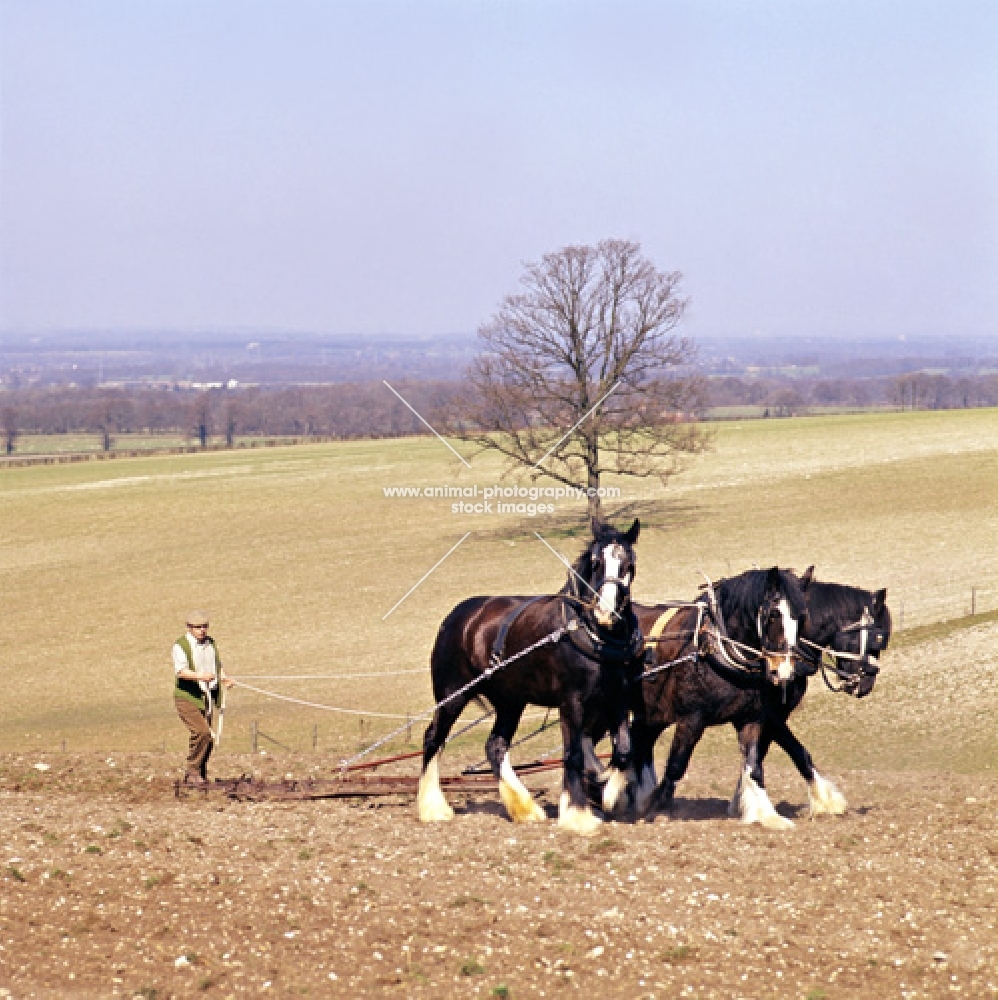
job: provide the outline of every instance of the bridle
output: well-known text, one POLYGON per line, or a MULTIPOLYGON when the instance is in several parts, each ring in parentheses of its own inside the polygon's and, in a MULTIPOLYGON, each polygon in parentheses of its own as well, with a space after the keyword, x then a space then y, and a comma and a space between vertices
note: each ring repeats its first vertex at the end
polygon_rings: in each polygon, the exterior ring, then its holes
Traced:
MULTIPOLYGON (((702 634, 706 641, 706 652, 712 655, 722 666, 730 671, 748 674, 758 674, 769 670, 767 654, 775 651, 768 650, 763 625, 778 608, 783 595, 778 592, 770 593, 757 611, 756 624, 760 645, 759 649, 731 638, 728 634, 712 582, 705 577, 704 594, 698 601, 706 603, 708 613, 702 627, 702 634)), ((792 657, 798 652, 795 646, 783 652, 792 657)))
MULTIPOLYGON (((569 567, 569 583, 570 601, 589 616, 593 616, 599 604, 602 587, 610 584, 619 586, 625 598, 620 603, 622 607, 629 603, 631 583, 633 579, 633 568, 623 576, 604 576, 598 588, 579 574, 573 567, 569 567), (588 597, 583 591, 588 591, 588 597)), ((594 543, 590 551, 590 568, 601 562, 603 546, 594 543)), ((624 620, 615 608, 612 615, 619 621, 624 620)), ((621 566, 627 565, 627 561, 622 560, 621 566)))
POLYGON ((760 607, 757 613, 756 620, 757 634, 760 641, 760 650, 763 654, 770 653, 784 653, 790 649, 784 632, 784 642, 788 645, 788 650, 778 649, 772 649, 767 646, 768 638, 766 632, 766 626, 774 615, 779 615, 782 620, 779 609, 780 602, 784 599, 779 593, 774 592, 769 595, 766 600, 760 607))
POLYGON ((858 620, 837 630, 834 637, 859 633, 860 653, 852 653, 840 650, 833 646, 822 646, 800 636, 798 643, 809 648, 800 650, 801 657, 821 673, 826 686, 833 692, 855 693, 864 677, 874 677, 881 671, 876 657, 886 648, 887 632, 877 624, 868 607, 864 606, 862 614, 858 620), (849 664, 851 668, 844 667, 842 663, 849 664), (831 680, 829 675, 837 680, 831 680))

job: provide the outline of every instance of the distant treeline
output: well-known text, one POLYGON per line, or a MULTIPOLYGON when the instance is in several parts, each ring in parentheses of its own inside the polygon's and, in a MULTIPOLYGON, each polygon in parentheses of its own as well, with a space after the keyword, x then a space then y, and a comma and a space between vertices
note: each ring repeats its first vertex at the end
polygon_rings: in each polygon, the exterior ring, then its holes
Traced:
MULTIPOLYGON (((8 453, 15 451, 18 434, 100 434, 106 449, 112 448, 115 435, 135 433, 181 434, 203 444, 209 439, 232 441, 238 435, 352 438, 404 436, 429 433, 425 425, 383 382, 285 387, 251 387, 199 389, 157 386, 101 387, 30 387, 0 392, 0 430, 8 453)), ((750 406, 765 408, 773 416, 805 413, 812 407, 894 406, 899 409, 939 409, 998 406, 998 373, 957 378, 925 372, 878 379, 793 379, 734 377, 713 377, 707 380, 707 407, 750 406)), ((416 411, 431 419, 462 391, 462 383, 450 381, 401 381, 394 387, 416 411)))
POLYGON ((998 373, 954 377, 930 372, 915 372, 902 375, 878 378, 832 379, 792 379, 734 376, 710 378, 708 382, 708 403, 709 407, 752 406, 764 408, 774 416, 806 413, 809 409, 831 407, 860 408, 872 406, 890 406, 900 410, 973 408, 998 406, 998 373))
MULTIPOLYGON (((192 389, 161 387, 36 387, 0 392, 0 422, 10 454, 20 433, 53 434, 89 433, 101 435, 106 449, 111 449, 115 435, 135 433, 181 434, 205 444, 209 438, 224 438, 230 445, 237 435, 351 438, 407 436, 429 432, 416 415, 381 382, 297 387, 192 389)), ((459 385, 453 382, 400 382, 394 387, 415 410, 424 415, 432 413, 452 399, 459 385)))

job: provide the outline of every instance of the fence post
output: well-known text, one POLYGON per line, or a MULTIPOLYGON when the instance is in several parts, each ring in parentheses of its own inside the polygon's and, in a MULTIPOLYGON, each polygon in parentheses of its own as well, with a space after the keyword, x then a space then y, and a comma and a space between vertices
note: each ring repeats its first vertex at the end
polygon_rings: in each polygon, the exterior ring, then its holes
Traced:
POLYGON ((972 616, 976 615, 976 602, 977 588, 973 586, 972 591, 972 597, 971 614, 972 616))
POLYGON ((407 721, 407 735, 406 740, 407 744, 411 744, 412 740, 411 719, 409 710, 407 709, 406 715, 407 721))
POLYGON ((252 720, 250 729, 251 747, 252 751, 255 755, 258 751, 258 724, 256 720, 252 720))
POLYGON ((312 741, 312 748, 314 752, 317 748, 318 734, 317 730, 318 730, 317 724, 313 724, 312 741))

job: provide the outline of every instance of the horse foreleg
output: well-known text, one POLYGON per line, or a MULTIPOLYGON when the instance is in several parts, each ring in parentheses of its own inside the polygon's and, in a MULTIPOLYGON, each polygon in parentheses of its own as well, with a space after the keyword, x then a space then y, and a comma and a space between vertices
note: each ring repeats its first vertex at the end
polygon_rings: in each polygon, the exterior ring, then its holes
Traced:
POLYGON ((612 757, 603 788, 602 805, 604 812, 612 813, 617 810, 621 800, 621 794, 626 788, 635 786, 636 777, 632 764, 632 751, 631 736, 627 716, 618 720, 612 734, 612 757))
POLYGON ((560 711, 564 751, 564 766, 563 789, 560 797, 558 825, 566 830, 585 835, 593 834, 600 826, 601 820, 593 814, 585 794, 584 782, 585 756, 582 744, 583 734, 582 724, 583 718, 581 698, 577 696, 562 705, 560 711))
POLYGON ((754 722, 738 727, 738 737, 743 756, 743 768, 728 811, 730 816, 738 818, 742 823, 749 824, 757 823, 769 829, 788 829, 794 826, 793 822, 777 813, 765 789, 759 750, 761 727, 759 723, 754 722))
POLYGON ((545 813, 522 783, 514 770, 509 757, 509 746, 517 728, 525 706, 521 706, 516 710, 497 711, 496 722, 486 745, 486 753, 493 771, 499 783, 500 798, 512 821, 521 823, 542 822, 547 818, 545 813))
POLYGON ((810 813, 812 818, 821 815, 843 815, 848 807, 845 797, 832 782, 822 777, 814 767, 812 758, 807 750, 790 729, 786 721, 770 723, 775 741, 789 756, 808 786, 810 813))
POLYGON ((650 727, 640 720, 636 720, 632 728, 632 772, 635 776, 628 790, 630 808, 636 818, 644 817, 652 808, 656 795, 657 780, 654 765, 654 746, 662 730, 661 726, 650 727))
POLYGON ((454 724, 466 705, 468 700, 459 699, 437 710, 424 734, 422 770, 417 793, 417 814, 421 822, 437 822, 448 821, 454 818, 454 812, 440 787, 438 757, 454 724))

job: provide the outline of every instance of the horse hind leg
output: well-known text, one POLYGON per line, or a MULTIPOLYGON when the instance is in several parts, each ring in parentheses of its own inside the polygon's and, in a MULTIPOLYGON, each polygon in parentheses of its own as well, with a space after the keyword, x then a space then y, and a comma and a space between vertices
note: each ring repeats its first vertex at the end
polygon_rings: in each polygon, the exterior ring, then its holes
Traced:
POLYGON ((424 823, 443 822, 452 820, 455 814, 444 794, 440 785, 439 778, 438 754, 435 754, 424 767, 419 782, 417 796, 417 810, 419 820, 424 823))
POLYGON ((519 779, 511 763, 509 755, 509 743, 516 730, 522 709, 513 717, 497 712, 497 720, 486 746, 486 753, 494 773, 499 782, 500 798, 511 820, 516 823, 544 822, 548 817, 519 779))
POLYGON ((423 764, 417 792, 417 812, 419 820, 425 823, 452 821, 455 815, 440 786, 438 759, 451 729, 466 705, 468 700, 459 699, 454 703, 437 709, 424 735, 423 764))

